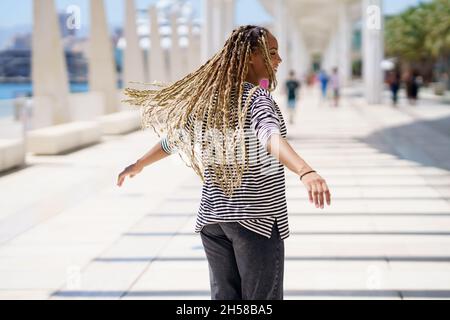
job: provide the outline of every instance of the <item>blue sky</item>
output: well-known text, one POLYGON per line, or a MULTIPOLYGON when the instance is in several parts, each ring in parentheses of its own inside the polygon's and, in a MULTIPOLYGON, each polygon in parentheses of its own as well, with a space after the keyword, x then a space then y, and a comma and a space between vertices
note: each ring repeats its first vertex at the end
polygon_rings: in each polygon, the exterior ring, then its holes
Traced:
MULTIPOLYGON (((32 0, 0 0, 0 29, 9 28, 24 25, 31 25, 32 21, 32 0)), ((270 19, 270 17, 259 4, 257 0, 237 0, 236 20, 237 24, 256 23, 261 23, 270 19), (248 12, 252 13, 250 16, 248 12)), ((123 16, 123 0, 105 0, 108 17, 110 24, 118 26, 122 24, 123 16)), ((421 0, 384 0, 384 10, 386 14, 390 14, 397 13, 412 5, 418 4, 421 0)), ((82 23, 89 20, 89 0, 56 0, 57 8, 62 11, 68 6, 74 4, 80 6, 82 13, 82 23)), ((146 8, 151 4, 157 2, 157 0, 135 0, 137 8, 146 8)), ((201 15, 201 0, 192 0, 195 10, 201 15)))
MULTIPOLYGON (((32 26, 32 8, 33 0, 0 0, 0 50, 2 50, 13 36, 18 33, 27 33, 31 32, 32 26)), ((236 0, 236 25, 251 24, 261 24, 271 21, 271 17, 260 4, 258 0, 236 0)), ((81 11, 81 30, 77 31, 80 36, 88 36, 89 32, 89 0, 55 0, 58 11, 63 12, 69 5, 76 5, 80 7, 81 11)), ((124 0, 104 0, 106 5, 107 15, 111 29, 123 25, 124 12, 123 7, 124 0)), ((416 5, 422 1, 432 1, 430 0, 383 0, 385 14, 393 14, 401 12, 410 6, 416 5)), ((150 5, 160 1, 171 1, 169 0, 134 0, 138 9, 147 9, 150 5)), ((193 5, 194 13, 196 17, 200 18, 202 14, 202 0, 190 0, 193 5)))
MULTIPOLYGON (((32 0, 0 0, 0 28, 9 27, 13 27, 19 25, 27 25, 31 24, 32 18, 32 0), (9 14, 14 11, 14 15, 9 14)), ((236 7, 237 18, 236 18, 237 24, 265 22, 272 19, 259 4, 257 0, 238 0, 236 7), (252 15, 248 15, 247 12, 252 12, 252 15)), ((108 18, 110 25, 118 26, 122 25, 123 17, 123 0, 105 0, 108 18)), ((81 8, 82 16, 82 21, 89 22, 89 0, 55 0, 59 11, 63 11, 68 5, 76 5, 81 8)), ((159 0, 135 0, 136 7, 140 9, 145 9, 159 0)), ((200 18, 202 9, 201 0, 191 0, 196 15, 200 18)))

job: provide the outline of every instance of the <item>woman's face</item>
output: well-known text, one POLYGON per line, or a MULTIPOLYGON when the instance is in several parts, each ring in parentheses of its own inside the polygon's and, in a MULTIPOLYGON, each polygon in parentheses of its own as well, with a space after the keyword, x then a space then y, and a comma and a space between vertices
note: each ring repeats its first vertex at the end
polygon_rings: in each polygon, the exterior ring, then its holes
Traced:
MULTIPOLYGON (((266 67, 264 60, 263 54, 259 48, 251 55, 249 70, 252 73, 259 79, 269 79, 269 73, 266 67)), ((277 40, 271 33, 267 33, 268 47, 269 56, 270 58, 270 62, 275 73, 276 74, 279 64, 283 61, 279 55, 278 50, 278 44, 277 40)))

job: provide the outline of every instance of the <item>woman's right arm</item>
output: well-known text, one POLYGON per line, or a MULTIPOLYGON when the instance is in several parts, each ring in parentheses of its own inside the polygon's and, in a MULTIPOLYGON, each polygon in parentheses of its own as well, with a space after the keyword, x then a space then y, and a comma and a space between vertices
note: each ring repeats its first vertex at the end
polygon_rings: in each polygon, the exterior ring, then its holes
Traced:
POLYGON ((167 150, 167 145, 163 145, 166 141, 164 138, 163 140, 154 145, 152 149, 140 158, 133 164, 132 164, 127 167, 119 174, 117 184, 120 188, 128 175, 131 178, 142 171, 144 167, 154 163, 167 157, 171 154, 167 150))

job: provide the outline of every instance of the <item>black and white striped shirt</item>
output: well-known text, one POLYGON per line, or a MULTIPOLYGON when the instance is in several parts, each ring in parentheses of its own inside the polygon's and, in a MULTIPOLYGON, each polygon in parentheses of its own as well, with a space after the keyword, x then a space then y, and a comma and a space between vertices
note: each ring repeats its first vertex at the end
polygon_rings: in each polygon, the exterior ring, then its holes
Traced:
MULTIPOLYGON (((272 134, 279 134, 286 139, 287 129, 281 112, 269 91, 259 87, 251 97, 244 127, 246 134, 246 146, 249 156, 249 169, 243 174, 241 186, 234 190, 232 197, 226 196, 220 187, 212 182, 212 173, 206 168, 204 173, 205 181, 202 191, 202 196, 195 227, 195 232, 199 233, 205 225, 220 222, 238 222, 244 227, 270 239, 273 225, 277 220, 280 238, 284 239, 289 236, 288 217, 285 190, 285 177, 284 166, 275 158, 267 152, 267 141, 272 134)), ((174 153, 176 149, 165 137, 161 141, 162 149, 169 154, 174 153)), ((245 81, 242 100, 243 107, 251 90, 255 86, 245 81)))

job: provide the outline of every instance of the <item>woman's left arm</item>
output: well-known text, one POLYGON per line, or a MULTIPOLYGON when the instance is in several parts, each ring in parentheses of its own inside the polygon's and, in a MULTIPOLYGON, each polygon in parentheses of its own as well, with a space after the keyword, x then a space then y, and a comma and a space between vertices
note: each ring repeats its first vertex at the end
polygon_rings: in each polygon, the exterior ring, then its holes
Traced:
POLYGON ((324 208, 325 199, 329 206, 331 203, 331 195, 325 179, 315 172, 310 171, 314 171, 295 151, 291 146, 288 141, 279 134, 273 134, 268 138, 267 147, 268 152, 289 169, 300 177, 306 188, 307 188, 310 202, 315 203, 316 207, 324 208))

